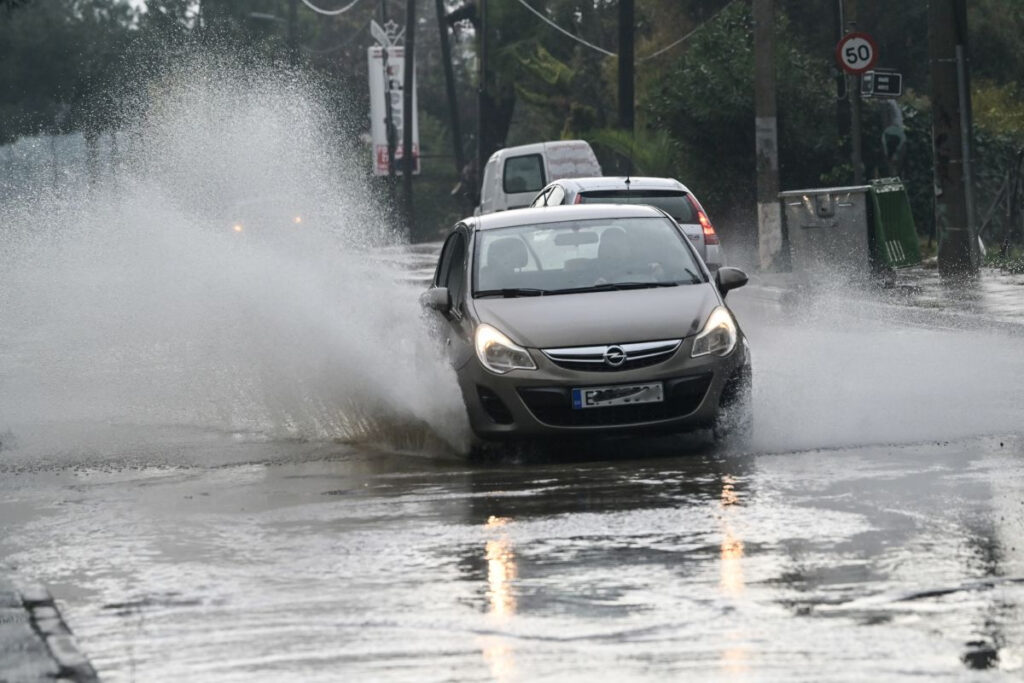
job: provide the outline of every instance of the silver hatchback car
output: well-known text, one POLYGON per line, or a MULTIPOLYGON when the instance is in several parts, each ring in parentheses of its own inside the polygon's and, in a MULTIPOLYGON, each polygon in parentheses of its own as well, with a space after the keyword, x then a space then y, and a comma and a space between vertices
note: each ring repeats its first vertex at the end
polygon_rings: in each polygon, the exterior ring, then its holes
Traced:
POLYGON ((725 264, 724 256, 719 237, 705 210, 690 189, 674 178, 646 177, 604 176, 564 179, 553 181, 543 188, 531 202, 530 207, 599 203, 630 204, 648 204, 664 210, 678 222, 701 256, 713 271, 725 264))
POLYGON ((746 283, 746 274, 734 268, 720 268, 713 277, 678 224, 667 213, 650 206, 580 205, 502 212, 465 219, 456 225, 442 248, 432 285, 420 302, 434 313, 459 383, 474 433, 485 439, 641 432, 678 432, 710 427, 719 435, 747 427, 750 416, 751 358, 747 340, 724 299, 727 292, 746 283))

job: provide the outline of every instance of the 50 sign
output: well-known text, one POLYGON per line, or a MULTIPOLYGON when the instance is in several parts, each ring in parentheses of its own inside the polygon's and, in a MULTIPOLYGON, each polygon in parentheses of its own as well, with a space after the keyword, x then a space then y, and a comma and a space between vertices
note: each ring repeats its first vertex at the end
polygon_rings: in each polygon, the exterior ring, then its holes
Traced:
POLYGON ((861 74, 873 68, 877 60, 878 50, 876 43, 869 34, 858 32, 846 34, 837 44, 835 52, 837 61, 846 72, 853 74, 861 74))

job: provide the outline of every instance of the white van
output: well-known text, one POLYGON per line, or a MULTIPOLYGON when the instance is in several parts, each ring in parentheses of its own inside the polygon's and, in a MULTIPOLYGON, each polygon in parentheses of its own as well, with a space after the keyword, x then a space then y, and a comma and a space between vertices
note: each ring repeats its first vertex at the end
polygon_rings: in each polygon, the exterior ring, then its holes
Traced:
POLYGON ((553 180, 603 175, 590 144, 582 140, 564 140, 531 144, 501 149, 492 154, 484 169, 480 205, 474 210, 474 216, 528 206, 538 192, 553 180))

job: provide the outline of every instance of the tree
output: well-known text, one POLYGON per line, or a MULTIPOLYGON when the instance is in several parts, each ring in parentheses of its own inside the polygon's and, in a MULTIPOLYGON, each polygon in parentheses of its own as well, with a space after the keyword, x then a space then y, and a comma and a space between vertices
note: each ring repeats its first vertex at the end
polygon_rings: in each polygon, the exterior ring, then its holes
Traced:
MULTIPOLYGON (((754 208, 754 126, 752 21, 748 5, 736 2, 694 36, 688 50, 675 59, 658 90, 648 91, 641 100, 651 126, 665 129, 680 144, 682 180, 699 194, 717 215, 733 213, 733 207, 743 207, 748 219, 754 208)), ((779 123, 780 176, 786 187, 816 185, 822 170, 833 167, 836 149, 831 86, 827 69, 820 60, 813 60, 788 38, 788 19, 780 13, 776 25, 779 123)))
POLYGON ((0 25, 0 63, 12 66, 0 71, 0 143, 7 143, 21 136, 75 130, 102 130, 110 127, 115 105, 107 97, 113 76, 119 69, 118 60, 129 38, 128 27, 136 13, 128 3, 100 0, 52 0, 28 4, 9 14, 0 25))

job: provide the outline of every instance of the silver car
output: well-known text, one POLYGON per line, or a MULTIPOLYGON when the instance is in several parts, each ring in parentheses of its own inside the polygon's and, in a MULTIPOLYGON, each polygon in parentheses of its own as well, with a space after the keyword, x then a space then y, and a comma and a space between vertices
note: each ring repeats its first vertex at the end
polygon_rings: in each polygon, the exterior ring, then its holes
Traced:
POLYGON ((685 185, 672 178, 608 176, 565 179, 550 183, 541 190, 531 202, 530 207, 534 207, 597 203, 632 204, 648 204, 663 209, 678 222, 701 256, 713 271, 726 263, 719 238, 707 213, 695 196, 685 185))
POLYGON ((502 212, 465 219, 455 226, 442 248, 431 288, 420 297, 423 305, 436 313, 438 326, 457 375, 474 433, 485 439, 635 432, 678 432, 710 427, 720 435, 749 425, 750 353, 746 338, 725 301, 726 292, 747 282, 744 272, 723 266, 713 277, 678 224, 665 212, 650 206, 580 205, 502 212))

